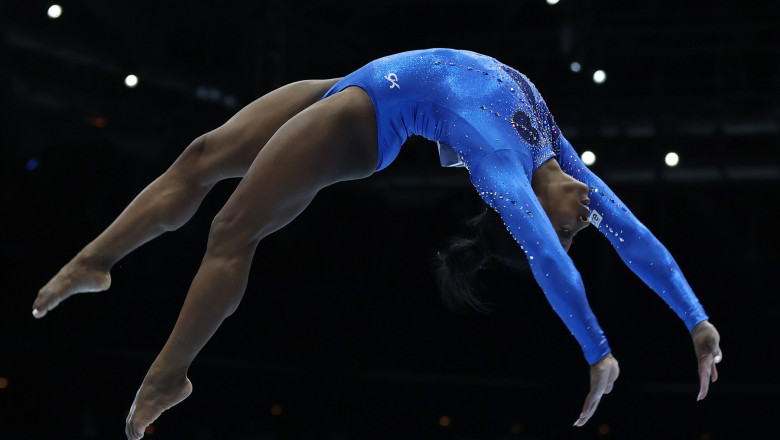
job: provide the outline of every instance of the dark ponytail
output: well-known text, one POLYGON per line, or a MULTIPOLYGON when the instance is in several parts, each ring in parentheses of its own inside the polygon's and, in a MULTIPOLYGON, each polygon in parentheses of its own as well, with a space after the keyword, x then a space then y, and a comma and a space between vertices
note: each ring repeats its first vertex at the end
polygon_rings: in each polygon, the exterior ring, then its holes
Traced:
POLYGON ((465 221, 472 231, 468 237, 452 237, 445 249, 437 253, 436 270, 438 286, 444 303, 453 310, 463 310, 472 309, 484 313, 489 312, 490 308, 475 292, 474 283, 477 273, 491 262, 496 262, 515 269, 524 269, 528 267, 524 253, 508 232, 500 216, 486 204, 484 210, 478 215, 465 221))

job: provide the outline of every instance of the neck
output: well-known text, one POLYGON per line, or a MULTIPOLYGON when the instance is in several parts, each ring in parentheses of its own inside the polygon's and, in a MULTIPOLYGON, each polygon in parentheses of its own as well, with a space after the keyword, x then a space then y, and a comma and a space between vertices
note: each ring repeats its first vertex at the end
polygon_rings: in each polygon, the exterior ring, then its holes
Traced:
POLYGON ((568 176, 563 172, 555 158, 551 158, 536 169, 532 175, 532 188, 538 199, 544 203, 548 197, 550 187, 557 184, 560 184, 565 181, 568 176))

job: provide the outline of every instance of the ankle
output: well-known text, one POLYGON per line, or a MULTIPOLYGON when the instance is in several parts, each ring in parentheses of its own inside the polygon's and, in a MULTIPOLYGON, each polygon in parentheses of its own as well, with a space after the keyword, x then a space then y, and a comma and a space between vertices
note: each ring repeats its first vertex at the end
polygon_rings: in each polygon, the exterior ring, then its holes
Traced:
POLYGON ((108 273, 112 265, 105 257, 86 247, 73 258, 73 263, 79 266, 92 270, 108 273))
POLYGON ((187 380, 187 375, 188 367, 176 367, 174 368, 163 366, 153 364, 150 368, 143 381, 156 386, 171 386, 186 382, 187 380))

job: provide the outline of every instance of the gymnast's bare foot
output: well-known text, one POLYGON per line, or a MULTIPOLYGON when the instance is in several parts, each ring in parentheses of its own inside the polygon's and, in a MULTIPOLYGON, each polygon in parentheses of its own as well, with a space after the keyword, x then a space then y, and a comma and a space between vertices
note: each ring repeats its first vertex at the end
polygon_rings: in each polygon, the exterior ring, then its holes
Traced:
POLYGON ((143 438, 146 428, 152 423, 166 410, 186 399, 192 393, 192 384, 186 376, 178 376, 174 379, 168 378, 160 380, 151 378, 148 374, 136 395, 126 421, 126 435, 128 440, 137 440, 143 438))
POLYGON ((33 306, 33 317, 41 318, 63 301, 74 294, 86 292, 96 292, 108 289, 111 283, 111 278, 108 271, 97 269, 86 264, 77 256, 62 268, 39 292, 33 306))

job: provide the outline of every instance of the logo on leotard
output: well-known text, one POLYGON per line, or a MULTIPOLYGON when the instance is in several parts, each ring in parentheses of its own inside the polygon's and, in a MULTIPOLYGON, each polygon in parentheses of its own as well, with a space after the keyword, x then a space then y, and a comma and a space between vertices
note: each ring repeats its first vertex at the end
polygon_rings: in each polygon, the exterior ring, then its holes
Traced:
POLYGON ((588 220, 592 224, 598 228, 602 220, 602 217, 594 208, 590 213, 588 220))
POLYGON ((391 82, 390 88, 399 88, 400 90, 400 86, 398 83, 398 79, 396 74, 394 73, 389 73, 388 75, 384 76, 384 78, 391 82))

